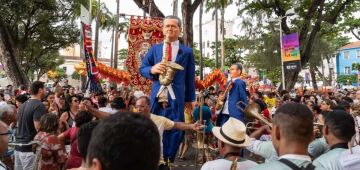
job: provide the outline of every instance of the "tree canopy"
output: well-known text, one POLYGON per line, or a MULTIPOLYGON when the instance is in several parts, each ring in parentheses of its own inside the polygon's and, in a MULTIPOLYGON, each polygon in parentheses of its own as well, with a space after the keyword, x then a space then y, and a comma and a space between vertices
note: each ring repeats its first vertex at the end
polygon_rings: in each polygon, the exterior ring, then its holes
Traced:
MULTIPOLYGON (((267 26, 272 24, 269 23, 269 19, 274 17, 281 18, 280 22, 283 33, 288 34, 295 32, 299 32, 300 51, 302 67, 306 67, 308 63, 313 56, 315 42, 317 37, 321 38, 325 35, 331 34, 335 36, 340 36, 341 29, 340 25, 345 19, 353 16, 355 11, 359 11, 360 3, 359 1, 351 0, 334 0, 330 1, 320 0, 313 1, 309 0, 302 1, 298 0, 270 0, 272 1, 264 0, 254 1, 240 0, 237 3, 239 7, 239 16, 241 16, 243 20, 243 28, 246 32, 247 36, 252 39, 257 39, 265 35, 273 33, 275 29, 267 26), (285 17, 287 10, 292 9, 294 9, 297 15, 293 18, 285 17)), ((299 72, 285 72, 286 82, 286 89, 291 89, 294 85, 297 79, 299 72)), ((259 45, 265 48, 267 44, 259 41, 259 45)), ((273 39, 275 43, 280 40, 273 39)), ((276 61, 280 60, 280 56, 277 54, 279 56, 276 61)), ((279 44, 277 48, 281 48, 279 44)))
POLYGON ((6 68, 12 68, 6 70, 11 80, 18 85, 21 84, 28 84, 28 75, 32 75, 34 71, 43 75, 49 67, 53 67, 61 63, 57 62, 53 62, 59 57, 59 49, 64 48, 78 41, 79 31, 75 22, 73 14, 75 5, 73 1, 68 0, 62 1, 53 0, 41 1, 36 0, 18 1, 14 1, 0 0, 0 28, 2 37, 0 41, 1 41, 5 44, 3 48, 0 48, 0 61, 4 62, 6 68))

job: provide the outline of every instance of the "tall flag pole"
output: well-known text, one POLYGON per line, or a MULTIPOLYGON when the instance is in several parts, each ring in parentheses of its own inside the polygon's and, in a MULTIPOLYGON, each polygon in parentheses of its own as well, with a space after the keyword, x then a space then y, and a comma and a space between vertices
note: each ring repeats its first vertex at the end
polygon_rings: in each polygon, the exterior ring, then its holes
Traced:
POLYGON ((91 25, 87 25, 83 23, 82 22, 83 42, 83 46, 85 57, 87 72, 88 77, 88 81, 86 85, 86 89, 88 89, 89 86, 90 92, 97 92, 102 91, 102 88, 100 82, 99 72, 96 66, 95 60, 93 55, 92 40, 91 25))
POLYGON ((81 27, 82 31, 81 38, 82 42, 80 46, 81 46, 81 53, 83 53, 83 57, 85 60, 86 64, 88 81, 87 81, 85 89, 89 89, 91 93, 92 92, 97 92, 102 91, 102 88, 100 82, 100 78, 98 69, 97 69, 93 53, 92 42, 91 20, 91 0, 89 0, 89 10, 88 10, 83 6, 81 6, 81 27))

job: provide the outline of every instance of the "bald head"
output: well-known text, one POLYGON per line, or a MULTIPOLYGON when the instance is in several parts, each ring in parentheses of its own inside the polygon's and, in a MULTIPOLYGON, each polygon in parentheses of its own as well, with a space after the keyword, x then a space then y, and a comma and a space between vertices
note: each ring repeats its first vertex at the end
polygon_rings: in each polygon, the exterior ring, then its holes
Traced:
POLYGON ((4 122, 4 123, 8 125, 15 121, 15 108, 16 110, 15 106, 8 104, 1 104, 0 107, 0 120, 4 122))
POLYGON ((144 115, 142 116, 150 117, 150 99, 146 96, 142 96, 138 98, 135 105, 137 112, 138 113, 144 115))

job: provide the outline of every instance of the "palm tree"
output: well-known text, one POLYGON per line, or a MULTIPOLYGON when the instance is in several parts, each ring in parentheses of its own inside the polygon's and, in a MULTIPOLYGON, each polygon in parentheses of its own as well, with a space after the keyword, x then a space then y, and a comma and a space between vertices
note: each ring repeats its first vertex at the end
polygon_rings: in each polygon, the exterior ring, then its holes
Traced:
MULTIPOLYGON (((221 39, 221 68, 224 68, 225 61, 224 50, 225 52, 224 46, 225 28, 225 21, 224 17, 225 13, 225 9, 231 4, 233 3, 233 0, 207 0, 207 5, 206 3, 207 8, 206 11, 208 11, 211 9, 215 9, 216 13, 215 15, 217 16, 217 8, 218 9, 220 9, 221 18, 220 25, 220 29, 222 34, 221 39)), ((217 38, 217 23, 216 25, 216 40, 217 38)), ((216 18, 216 24, 217 22, 217 17, 216 18)), ((217 41, 216 43, 216 48, 217 46, 217 41)), ((217 57, 217 53, 216 51, 216 55, 217 57)))
MULTIPOLYGON (((127 19, 126 18, 124 22, 120 22, 117 29, 116 30, 116 26, 115 24, 112 28, 112 40, 111 57, 111 66, 115 68, 114 66, 115 62, 114 58, 117 59, 114 56, 116 56, 119 55, 115 53, 115 55, 114 54, 114 46, 115 44, 114 43, 119 40, 116 40, 114 39, 115 35, 114 35, 116 31, 118 32, 118 36, 115 38, 118 39, 120 38, 122 33, 124 33, 125 38, 127 37, 128 33, 128 31, 127 31, 129 27, 129 20, 127 19)), ((116 18, 115 16, 114 18, 116 18)))
POLYGON ((98 55, 98 51, 99 33, 100 27, 103 28, 105 28, 109 26, 109 20, 111 20, 112 13, 109 10, 104 3, 100 3, 100 0, 98 0, 97 4, 96 2, 96 8, 95 6, 96 12, 96 21, 95 36, 94 53, 94 57, 97 61, 98 55))

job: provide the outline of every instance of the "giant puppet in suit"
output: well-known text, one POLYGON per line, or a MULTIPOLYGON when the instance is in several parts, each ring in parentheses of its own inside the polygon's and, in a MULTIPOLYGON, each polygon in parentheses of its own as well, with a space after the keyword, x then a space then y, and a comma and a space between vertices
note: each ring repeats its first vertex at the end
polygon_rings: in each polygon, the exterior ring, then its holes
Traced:
MULTIPOLYGON (((162 86, 159 82, 159 75, 165 71, 165 65, 161 63, 163 56, 163 43, 152 46, 147 53, 142 61, 142 64, 140 68, 140 74, 145 77, 154 80, 150 97, 151 103, 151 111, 153 114, 162 115, 174 121, 184 121, 184 106, 189 107, 193 107, 195 99, 195 62, 193 52, 193 50, 180 43, 178 39, 181 31, 181 21, 179 18, 172 16, 165 17, 163 31, 168 37, 171 44, 170 48, 168 52, 172 56, 165 56, 170 60, 182 66, 183 70, 178 71, 175 73, 173 81, 169 90, 168 99, 168 107, 164 109, 160 106, 158 99, 158 94, 159 90, 162 86)), ((183 131, 177 130, 173 130, 164 132, 163 139, 163 153, 165 162, 169 157, 172 162, 173 161, 180 143, 181 143, 183 136, 183 131)))
POLYGON ((230 72, 231 82, 230 80, 227 84, 228 87, 230 84, 230 89, 228 93, 221 96, 219 96, 219 100, 222 100, 224 104, 223 105, 220 110, 216 121, 217 126, 221 126, 231 117, 235 118, 243 122, 244 120, 244 114, 240 109, 238 106, 240 101, 242 101, 245 105, 249 102, 247 101, 246 88, 246 83, 242 80, 239 78, 242 72, 242 65, 237 63, 233 64, 230 68, 230 72))

